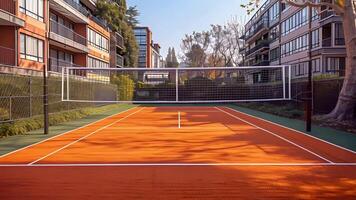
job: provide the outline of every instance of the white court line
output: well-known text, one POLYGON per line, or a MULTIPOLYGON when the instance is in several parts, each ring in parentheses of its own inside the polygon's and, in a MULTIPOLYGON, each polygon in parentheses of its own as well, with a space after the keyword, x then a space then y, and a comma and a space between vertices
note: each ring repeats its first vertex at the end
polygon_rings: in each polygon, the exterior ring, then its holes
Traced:
POLYGON ((271 121, 269 121, 265 119, 255 116, 245 113, 239 111, 228 107, 224 107, 237 113, 238 113, 252 117, 263 121, 272 124, 282 127, 286 129, 291 130, 304 135, 317 140, 328 144, 341 149, 352 153, 356 154, 356 152, 352 150, 346 148, 332 143, 322 139, 316 137, 305 133, 288 127, 282 125, 271 121))
POLYGON ((178 110, 178 127, 180 130, 181 126, 181 114, 178 110))
POLYGON ((138 107, 134 107, 114 114, 101 119, 79 127, 63 133, 53 136, 44 140, 42 140, 38 142, 21 148, 10 152, 0 156, 0 158, 2 158, 10 155, 23 150, 40 144, 45 142, 56 138, 67 134, 78 130, 92 125, 99 122, 103 121, 107 119, 115 116, 129 111, 138 107))
POLYGON ((100 128, 72 142, 50 153, 28 164, 28 165, 32 165, 54 154, 82 140, 98 132, 115 124, 143 110, 145 108, 141 108, 141 109, 130 114, 124 117, 117 120, 110 124, 100 128))
POLYGON ((273 135, 301 149, 309 153, 314 155, 323 160, 329 163, 333 164, 334 162, 331 161, 316 153, 297 144, 281 136, 270 131, 260 127, 252 123, 242 119, 236 116, 221 109, 217 107, 215 107, 215 108, 228 115, 234 118, 244 122, 263 131, 273 135))
POLYGON ((204 111, 202 110, 203 111, 197 110, 192 110, 190 111, 186 110, 188 111, 182 110, 181 111, 181 112, 188 113, 219 113, 219 111, 204 111))
POLYGON ((92 164, 87 163, 88 164, 35 164, 31 165, 25 164, 0 164, 0 167, 125 167, 146 166, 356 166, 356 163, 119 163, 97 164, 94 163, 92 164))

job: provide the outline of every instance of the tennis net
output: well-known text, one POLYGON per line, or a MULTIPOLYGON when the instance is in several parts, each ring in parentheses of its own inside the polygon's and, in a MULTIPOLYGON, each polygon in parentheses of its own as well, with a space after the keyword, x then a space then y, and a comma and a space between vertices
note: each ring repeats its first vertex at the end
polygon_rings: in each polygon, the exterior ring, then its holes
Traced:
POLYGON ((252 66, 250 67, 227 67, 205 68, 163 68, 157 69, 135 68, 63 68, 62 75, 62 100, 65 101, 106 103, 114 102, 149 103, 174 103, 237 102, 266 101, 291 100, 291 70, 290 66, 268 66, 260 67, 252 66), (107 84, 109 88, 116 87, 117 94, 106 92, 105 89, 96 87, 98 82, 107 84), (86 97, 78 96, 72 88, 83 88, 87 93, 86 97))

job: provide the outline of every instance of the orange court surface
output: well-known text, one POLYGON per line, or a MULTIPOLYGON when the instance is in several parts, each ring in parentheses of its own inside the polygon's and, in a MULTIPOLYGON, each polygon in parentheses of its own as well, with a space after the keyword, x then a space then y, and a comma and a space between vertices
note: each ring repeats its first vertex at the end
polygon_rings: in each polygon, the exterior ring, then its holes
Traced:
POLYGON ((151 107, 138 106, 90 124, 7 154, 0 157, 0 199, 156 199, 300 199, 356 199, 356 153, 352 151, 286 127, 226 107, 192 106, 173 106, 151 107))

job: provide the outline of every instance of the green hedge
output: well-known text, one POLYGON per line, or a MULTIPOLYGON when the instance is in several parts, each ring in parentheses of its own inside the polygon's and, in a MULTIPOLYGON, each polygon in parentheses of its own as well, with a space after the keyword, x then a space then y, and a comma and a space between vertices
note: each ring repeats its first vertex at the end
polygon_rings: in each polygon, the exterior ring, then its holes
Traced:
POLYGON ((134 96, 135 86, 135 84, 131 77, 128 75, 116 75, 111 78, 111 83, 117 85, 118 95, 119 100, 122 101, 129 101, 133 100, 134 96))
POLYGON ((293 119, 299 119, 303 117, 304 115, 304 111, 297 105, 293 103, 266 103, 252 102, 254 103, 242 103, 236 104, 239 106, 249 108, 255 110, 276 115, 293 119))
MULTIPOLYGON (((108 106, 80 108, 80 109, 50 114, 49 118, 49 122, 50 126, 57 125, 62 123, 79 119, 92 115, 99 114, 112 110, 118 107, 118 105, 106 105, 108 106)), ((37 116, 30 118, 21 120, 11 123, 0 124, 0 138, 9 136, 16 135, 24 134, 30 131, 39 129, 44 127, 43 116, 39 115, 41 116, 37 116)))

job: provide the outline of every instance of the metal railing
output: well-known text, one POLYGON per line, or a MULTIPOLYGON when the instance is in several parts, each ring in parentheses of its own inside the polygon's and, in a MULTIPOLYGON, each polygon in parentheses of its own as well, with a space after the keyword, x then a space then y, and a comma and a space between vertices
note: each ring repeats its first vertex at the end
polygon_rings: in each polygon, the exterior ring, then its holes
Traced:
POLYGON ((326 38, 322 40, 322 47, 331 47, 331 41, 332 43, 331 37, 327 38, 326 38))
POLYGON ((8 65, 13 66, 15 65, 15 50, 13 49, 1 46, 0 47, 0 64, 4 65, 8 65))
POLYGON ((123 56, 117 54, 116 59, 116 65, 122 67, 123 67, 124 63, 124 59, 123 56))
POLYGON ((269 25, 268 19, 262 19, 262 20, 257 23, 259 24, 256 24, 256 28, 252 31, 250 33, 246 33, 246 40, 251 38, 252 37, 257 33, 263 29, 266 28, 264 29, 268 29, 269 25))
POLYGON ((322 11, 321 10, 320 16, 320 20, 323 20, 333 15, 335 15, 335 11, 327 9, 326 9, 322 11))
POLYGON ((81 13, 87 17, 89 16, 89 11, 83 7, 83 6, 76 2, 72 0, 62 0, 64 1, 72 7, 74 8, 81 13))
POLYGON ((50 23, 50 31, 54 33, 58 34, 66 38, 74 41, 81 44, 86 46, 87 45, 87 41, 86 38, 74 32, 74 31, 63 25, 58 23, 58 22, 51 20, 50 23))
POLYGON ((15 1, 13 0, 1 0, 0 3, 0 10, 3 10, 12 14, 15 14, 15 1))
POLYGON ((123 37, 120 33, 116 32, 116 42, 117 46, 121 47, 122 49, 124 46, 124 42, 123 37))
POLYGON ((246 52, 246 55, 249 55, 260 49, 265 47, 269 47, 269 40, 262 40, 258 42, 257 42, 256 46, 255 46, 246 52))
POLYGON ((108 25, 106 21, 102 19, 96 17, 92 15, 90 17, 91 21, 92 20, 99 25, 106 29, 107 27, 108 29, 108 25))
POLYGON ((49 69, 48 69, 49 71, 61 73, 62 72, 62 68, 67 67, 83 67, 79 65, 77 65, 75 64, 70 62, 58 59, 51 57, 53 58, 49 58, 49 69))

